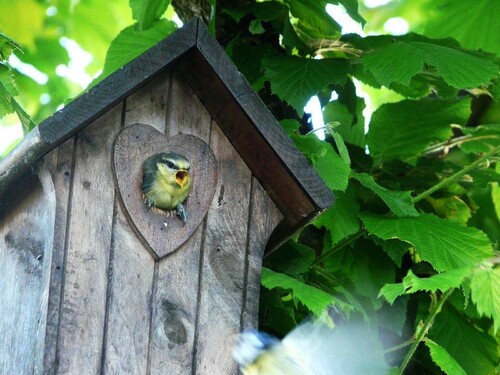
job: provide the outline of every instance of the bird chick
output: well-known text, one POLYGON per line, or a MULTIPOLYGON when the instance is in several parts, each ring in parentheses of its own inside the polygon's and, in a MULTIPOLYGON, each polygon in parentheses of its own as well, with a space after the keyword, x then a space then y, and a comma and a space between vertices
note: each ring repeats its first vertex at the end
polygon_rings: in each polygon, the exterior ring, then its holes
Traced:
POLYGON ((182 204, 190 193, 191 184, 190 167, 190 162, 182 155, 172 152, 167 153, 158 153, 148 158, 144 163, 144 171, 142 187, 146 205, 150 208, 154 207, 168 213, 175 209, 177 214, 185 225, 188 219, 187 212, 182 204))

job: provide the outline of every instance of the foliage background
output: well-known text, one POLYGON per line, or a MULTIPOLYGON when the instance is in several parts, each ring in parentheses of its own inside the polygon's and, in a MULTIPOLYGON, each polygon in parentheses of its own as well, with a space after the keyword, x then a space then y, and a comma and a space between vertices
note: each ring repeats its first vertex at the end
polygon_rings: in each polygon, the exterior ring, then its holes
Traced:
POLYGON ((385 371, 434 374, 493 374, 499 372, 500 276, 498 249, 500 230, 500 190, 499 186, 500 94, 499 72, 500 36, 500 3, 494 0, 393 0, 374 7, 368 0, 253 0, 127 1, 99 2, 95 0, 0 0, 0 117, 3 136, 21 121, 24 133, 81 92, 177 29, 176 14, 185 21, 195 16, 203 17, 221 44, 295 142, 336 195, 336 204, 265 260, 262 278, 260 328, 282 337, 307 315, 321 315, 326 309, 335 325, 364 324, 373 328, 374 352, 384 353, 385 371), (324 122, 325 139, 319 139, 304 108, 312 95, 318 98, 324 122), (409 34, 389 35, 385 29, 403 18, 409 25, 409 34), (357 34, 345 32, 337 21, 347 17, 360 26, 357 34))

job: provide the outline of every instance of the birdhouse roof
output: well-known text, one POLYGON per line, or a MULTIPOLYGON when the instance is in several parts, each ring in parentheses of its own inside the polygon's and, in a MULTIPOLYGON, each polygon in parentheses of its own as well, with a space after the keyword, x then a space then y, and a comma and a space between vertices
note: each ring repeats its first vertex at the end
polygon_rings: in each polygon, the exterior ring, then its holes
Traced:
POLYGON ((12 182, 22 176, 40 158, 104 114, 121 101, 157 77, 167 69, 178 69, 186 81, 253 173, 272 198, 285 217, 286 227, 285 231, 290 232, 305 224, 333 203, 333 195, 302 154, 298 150, 248 82, 228 57, 201 20, 193 20, 71 102, 64 108, 42 122, 26 136, 16 148, 0 162, 0 193, 12 182))

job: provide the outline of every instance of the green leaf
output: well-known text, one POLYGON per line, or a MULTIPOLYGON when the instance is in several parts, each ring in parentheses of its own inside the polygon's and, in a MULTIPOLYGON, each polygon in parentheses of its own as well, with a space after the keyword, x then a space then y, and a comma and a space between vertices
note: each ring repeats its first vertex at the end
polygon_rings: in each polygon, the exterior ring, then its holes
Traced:
POLYGON ((348 150, 341 135, 338 133, 334 131, 332 131, 332 136, 334 140, 338 150, 341 158, 343 159, 346 164, 350 166, 351 165, 351 161, 348 150))
POLYGON ((463 268, 459 269, 455 269, 428 277, 422 278, 417 277, 410 269, 403 280, 403 285, 405 288, 406 293, 414 293, 418 291, 435 292, 439 290, 443 293, 452 288, 458 288, 466 277, 470 274, 471 270, 470 268, 463 268))
POLYGON ((397 41, 381 49, 365 55, 363 59, 364 68, 374 76, 378 82, 387 87, 394 83, 409 85, 411 78, 423 71, 426 65, 434 66, 443 79, 450 85, 456 88, 472 88, 487 84, 498 75, 499 66, 487 59, 446 46, 419 41, 397 41))
POLYGON ((397 218, 380 216, 368 213, 360 215, 368 232, 385 240, 397 238, 413 244, 421 259, 430 263, 439 272, 462 268, 472 267, 480 261, 492 255, 491 243, 485 233, 473 227, 467 227, 447 219, 441 219, 433 215, 425 214, 418 217, 404 218, 397 218))
POLYGON ((0 34, 0 62, 5 61, 7 61, 14 50, 18 50, 21 51, 21 49, 19 45, 16 41, 1 33, 0 34))
POLYGON ((435 211, 438 216, 446 218, 464 224, 466 224, 471 216, 471 211, 468 205, 456 195, 451 197, 439 198, 427 197, 426 200, 431 204, 435 211))
POLYGON ((331 238, 331 246, 335 245, 344 239, 358 231, 360 227, 360 222, 358 218, 359 206, 355 196, 354 189, 348 188, 344 193, 340 192, 335 195, 336 199, 334 205, 319 216, 312 224, 319 228, 323 227, 327 228, 331 238))
POLYGON ((500 2, 488 0, 478 0, 474 1, 473 6, 469 0, 434 0, 429 2, 424 12, 432 12, 433 17, 424 17, 425 22, 418 29, 425 34, 435 38, 452 37, 459 41, 461 45, 467 48, 476 50, 480 49, 500 54, 500 32, 494 32, 500 30, 500 18, 496 16, 500 13, 500 2))
POLYGON ((397 298, 405 294, 405 289, 402 283, 397 283, 395 284, 387 284, 382 287, 379 293, 379 297, 383 296, 387 301, 388 303, 392 305, 397 298))
POLYGON ((313 161, 313 166, 331 190, 343 191, 347 188, 349 176, 351 171, 350 166, 330 147, 328 147, 324 155, 313 161))
POLYGON ((498 363, 498 347, 494 338, 486 333, 479 330, 454 309, 445 305, 441 313, 437 315, 429 333, 429 338, 445 349, 459 364, 466 372, 469 375, 474 375, 495 374, 494 368, 498 363))
POLYGON ((493 319, 495 334, 500 327, 500 268, 493 268, 489 265, 485 265, 475 270, 471 282, 471 292, 472 300, 475 304, 480 315, 483 315, 493 319))
POLYGON ((293 297, 303 304, 312 312, 319 317, 323 313, 328 306, 334 303, 334 298, 330 295, 322 290, 306 284, 298 280, 287 275, 275 272, 263 266, 262 271, 262 277, 261 282, 264 287, 268 289, 280 288, 289 289, 293 292, 293 297))
POLYGON ((132 12, 133 17, 137 22, 140 30, 144 30, 149 28, 153 26, 162 16, 165 12, 170 3, 170 0, 130 0, 130 5, 132 12))
POLYGON ((466 138, 460 145, 461 150, 468 153, 480 153, 489 151, 493 147, 497 147, 500 143, 500 124, 490 124, 488 125, 483 125, 471 128, 472 127, 462 127, 461 130, 466 134, 470 136, 470 138, 466 138))
POLYGON ((304 274, 308 272, 313 263, 315 258, 315 251, 309 247, 296 242, 293 240, 289 240, 277 250, 265 258, 265 266, 273 268, 277 272, 285 273, 292 276, 304 274))
POLYGON ((392 284, 387 284, 379 291, 379 297, 384 296, 391 305, 397 297, 406 294, 410 294, 421 291, 432 292, 441 291, 443 293, 452 288, 458 288, 471 271, 470 267, 461 269, 456 269, 434 275, 430 277, 422 278, 417 277, 410 268, 407 275, 403 278, 402 283, 392 284))
POLYGON ((381 198, 396 216, 417 216, 419 215, 412 202, 411 191, 391 191, 377 184, 373 177, 365 173, 352 173, 351 177, 359 181, 364 186, 371 190, 381 198))
POLYGON ((122 30, 118 36, 113 40, 108 50, 103 71, 98 80, 99 81, 126 64, 162 40, 171 33, 176 30, 176 26, 173 22, 162 19, 146 30, 138 30, 135 24, 122 30))
POLYGON ((284 0, 289 5, 291 14, 297 20, 291 24, 293 24, 295 30, 302 40, 308 44, 312 44, 315 40, 322 41, 325 39, 337 39, 340 35, 341 28, 326 11, 326 0, 284 0))
POLYGON ((372 114, 367 140, 371 155, 385 161, 397 158, 406 158, 418 156, 431 142, 447 140, 452 135, 451 124, 464 124, 468 119, 470 112, 470 98, 442 100, 444 99, 426 99, 417 100, 406 100, 396 103, 383 104, 372 114))
POLYGON ((386 254, 378 247, 371 242, 364 239, 360 239, 357 246, 352 249, 353 259, 352 268, 349 272, 348 277, 352 282, 358 294, 368 298, 367 302, 371 304, 374 310, 378 310, 382 307, 383 301, 377 298, 381 288, 395 279, 395 267, 386 254))
POLYGON ((272 91, 295 108, 299 114, 303 114, 303 109, 309 99, 318 92, 324 89, 327 85, 336 83, 341 84, 345 82, 349 70, 349 66, 347 60, 341 59, 325 59, 319 60, 302 58, 287 56, 271 56, 264 58, 263 63, 265 70, 265 76, 272 84, 272 91))
POLYGON ((411 244, 395 239, 389 240, 383 240, 375 236, 370 236, 369 238, 384 250, 384 251, 392 260, 398 267, 401 267, 402 262, 404 254, 405 254, 411 249, 411 244))
POLYGON ((354 98, 350 98, 353 112, 352 114, 347 106, 338 101, 333 101, 326 104, 323 109, 323 118, 325 123, 337 123, 341 124, 335 127, 335 132, 339 133, 345 142, 351 144, 364 148, 366 144, 365 136, 364 123, 362 115, 362 110, 364 107, 364 101, 358 98, 353 94, 354 98), (354 123, 355 117, 357 121, 354 123))
POLYGON ((437 344, 431 341, 427 340, 424 342, 429 349, 432 360, 439 366, 442 371, 449 375, 468 375, 464 370, 458 363, 444 348, 437 344))
POLYGON ((329 0, 326 2, 333 4, 342 4, 351 18, 362 25, 366 25, 366 20, 359 14, 358 9, 358 1, 356 0, 329 0))

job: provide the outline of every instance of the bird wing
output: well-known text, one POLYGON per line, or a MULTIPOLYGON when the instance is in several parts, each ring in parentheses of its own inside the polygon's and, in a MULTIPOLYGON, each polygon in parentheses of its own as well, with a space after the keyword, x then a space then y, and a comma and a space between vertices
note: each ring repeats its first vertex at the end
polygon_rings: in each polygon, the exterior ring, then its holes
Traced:
POLYGON ((153 157, 148 158, 144 163, 144 172, 142 186, 141 186, 144 193, 146 193, 151 190, 152 187, 155 181, 156 172, 156 168, 157 158, 153 157))

